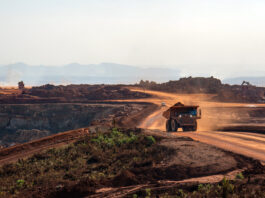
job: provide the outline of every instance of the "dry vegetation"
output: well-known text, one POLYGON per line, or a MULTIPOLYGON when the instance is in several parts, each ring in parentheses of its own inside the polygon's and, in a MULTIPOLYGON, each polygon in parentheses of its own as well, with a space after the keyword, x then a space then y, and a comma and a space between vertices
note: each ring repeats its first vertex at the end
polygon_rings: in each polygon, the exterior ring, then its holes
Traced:
POLYGON ((190 183, 169 186, 159 187, 154 187, 146 188, 128 195, 128 197, 138 198, 136 197, 144 197, 175 198, 235 198, 261 198, 265 197, 265 172, 264 167, 260 166, 253 169, 249 169, 241 173, 237 174, 233 180, 229 180, 224 177, 223 180, 218 183, 211 184, 211 183, 206 184, 190 183))
POLYGON ((195 182, 189 183, 173 183, 176 181, 187 178, 204 175, 210 175, 215 173, 209 173, 208 166, 194 168, 167 164, 173 160, 178 161, 177 158, 181 158, 181 153, 188 154, 183 150, 175 149, 169 145, 165 145, 165 142, 172 142, 176 141, 180 144, 185 144, 187 149, 196 142, 188 138, 176 138, 172 140, 165 135, 154 135, 151 133, 144 133, 139 129, 120 129, 114 128, 104 132, 99 132, 85 136, 66 146, 52 149, 36 154, 27 159, 20 159, 16 163, 3 165, 0 169, 0 197, 84 197, 88 196, 105 197, 112 195, 112 190, 104 194, 97 193, 99 189, 106 188, 117 190, 124 188, 133 189, 137 186, 140 188, 123 193, 123 197, 195 197, 260 197, 264 196, 265 190, 265 174, 264 167, 257 161, 234 155, 237 161, 242 161, 244 167, 248 165, 248 161, 252 163, 246 171, 237 175, 234 181, 230 181, 224 178, 220 183, 206 184, 200 184, 195 182), (195 170, 204 171, 201 175, 194 172, 195 170), (167 183, 168 180, 172 180, 173 184, 167 183))
POLYGON ((106 185, 111 186, 129 185, 139 183, 140 181, 124 177, 127 183, 121 183, 120 176, 127 173, 125 171, 134 167, 147 167, 159 161, 164 158, 165 153, 169 150, 159 146, 154 146, 157 140, 154 137, 142 135, 135 131, 134 132, 128 131, 121 132, 114 128, 110 133, 101 133, 83 138, 68 146, 63 148, 53 149, 35 155, 25 160, 22 159, 13 164, 7 164, 1 167, 0 172, 0 189, 1 197, 78 197, 86 195, 93 194, 96 188, 106 185))

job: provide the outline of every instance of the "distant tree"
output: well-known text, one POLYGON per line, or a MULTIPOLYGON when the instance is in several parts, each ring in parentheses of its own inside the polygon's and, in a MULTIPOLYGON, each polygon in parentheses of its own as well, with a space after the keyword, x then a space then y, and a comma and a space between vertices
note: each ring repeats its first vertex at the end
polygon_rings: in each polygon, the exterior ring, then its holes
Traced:
POLYGON ((18 82, 18 87, 21 91, 22 90, 26 87, 25 86, 23 81, 19 81, 21 82, 18 82))
POLYGON ((144 85, 144 81, 142 79, 139 83, 140 86, 144 85))

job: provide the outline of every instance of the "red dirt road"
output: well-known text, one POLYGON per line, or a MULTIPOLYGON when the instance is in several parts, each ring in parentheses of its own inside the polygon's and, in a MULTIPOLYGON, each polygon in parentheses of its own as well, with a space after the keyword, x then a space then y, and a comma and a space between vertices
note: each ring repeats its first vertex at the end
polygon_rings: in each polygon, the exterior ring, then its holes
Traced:
MULTIPOLYGON (((165 130, 165 120, 162 116, 163 111, 172 105, 179 101, 185 104, 201 105, 202 113, 202 119, 198 121, 199 128, 197 132, 179 132, 171 133, 172 135, 181 136, 186 136, 190 137, 195 140, 209 144, 230 151, 260 160, 265 163, 265 134, 252 133, 248 133, 243 131, 237 132, 231 132, 215 131, 215 125, 220 124, 220 121, 217 115, 209 115, 211 113, 208 108, 235 108, 261 108, 265 110, 265 104, 256 104, 234 103, 230 103, 212 102, 208 100, 212 97, 212 95, 202 94, 174 94, 155 91, 144 91, 148 93, 154 96, 150 99, 143 99, 147 102, 151 102, 158 105, 161 105, 161 101, 167 103, 167 107, 162 107, 158 110, 154 112, 145 119, 139 126, 139 127, 143 128, 165 130), (217 119, 209 119, 215 116, 217 119)), ((143 91, 139 89, 133 89, 139 91, 143 91)), ((228 116, 227 120, 229 120, 229 116, 233 115, 226 115, 228 116)), ((265 128, 265 118, 264 120, 264 130, 265 128)), ((234 124, 233 122, 228 124, 234 124)), ((241 118, 236 118, 239 120, 241 118)))

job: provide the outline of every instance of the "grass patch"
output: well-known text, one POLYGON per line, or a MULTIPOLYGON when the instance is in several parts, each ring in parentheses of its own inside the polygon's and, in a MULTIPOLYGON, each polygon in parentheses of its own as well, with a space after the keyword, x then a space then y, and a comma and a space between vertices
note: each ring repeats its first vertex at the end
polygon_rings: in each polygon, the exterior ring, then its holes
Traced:
POLYGON ((242 172, 238 173, 235 177, 235 179, 239 179, 240 180, 244 179, 244 174, 243 176, 242 172))

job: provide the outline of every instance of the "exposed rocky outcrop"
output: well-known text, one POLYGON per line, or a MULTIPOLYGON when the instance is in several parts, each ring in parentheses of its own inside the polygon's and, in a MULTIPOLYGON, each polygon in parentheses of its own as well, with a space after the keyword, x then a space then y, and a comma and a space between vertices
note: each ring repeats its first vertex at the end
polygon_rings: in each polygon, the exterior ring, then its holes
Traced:
POLYGON ((43 137, 52 134, 64 131, 76 129, 89 126, 95 122, 99 122, 111 125, 116 124, 122 125, 123 123, 128 124, 127 118, 138 113, 148 106, 148 104, 129 104, 123 103, 125 104, 28 104, 20 105, 18 104, 0 105, 0 134, 1 144, 7 146, 14 143, 20 143, 43 137))
POLYGON ((158 83, 146 81, 141 81, 138 85, 144 88, 160 91, 183 93, 216 93, 222 86, 222 84, 220 80, 213 77, 207 78, 201 77, 191 78, 193 77, 189 77, 187 78, 180 78, 179 80, 175 81, 171 81, 163 83, 158 84, 158 83))
POLYGON ((265 94, 265 88, 261 87, 257 87, 252 85, 240 85, 242 86, 236 85, 231 86, 229 85, 225 85, 217 92, 217 96, 213 98, 218 101, 227 102, 251 102, 249 103, 256 102, 265 102, 264 98, 265 94))
POLYGON ((26 130, 18 129, 14 134, 13 139, 15 139, 17 143, 23 143, 29 141, 36 140, 43 137, 48 136, 52 133, 51 132, 46 130, 40 130, 36 129, 26 130))
POLYGON ((131 91, 124 86, 120 85, 74 85, 62 86, 64 85, 56 86, 48 84, 41 86, 37 87, 33 87, 30 89, 24 89, 14 93, 10 94, 0 94, 0 104, 25 104, 48 103, 69 103, 67 102, 76 103, 84 103, 93 101, 106 100, 128 99, 145 98, 150 97, 150 95, 141 92, 131 91))

